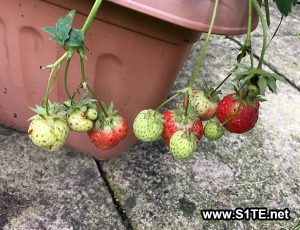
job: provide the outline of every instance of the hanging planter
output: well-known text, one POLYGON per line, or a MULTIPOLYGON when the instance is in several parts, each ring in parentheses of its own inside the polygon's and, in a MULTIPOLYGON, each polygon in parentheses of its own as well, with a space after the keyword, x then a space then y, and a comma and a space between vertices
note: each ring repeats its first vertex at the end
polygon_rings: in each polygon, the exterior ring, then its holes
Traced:
MULTIPOLYGON (((136 141, 132 128, 133 121, 137 113, 146 108, 155 108, 165 99, 180 69, 186 55, 192 44, 198 40, 202 32, 207 32, 209 27, 214 7, 214 1, 200 0, 181 1, 173 0, 142 0, 138 1, 126 0, 108 0, 103 2, 100 10, 86 35, 87 56, 86 73, 87 81, 98 97, 107 105, 113 100, 120 114, 128 121, 128 135, 117 147, 108 151, 100 151, 94 146, 86 133, 70 133, 67 144, 69 146, 100 159, 107 159, 116 156, 129 149, 136 141)), ((55 19, 65 15, 71 9, 77 9, 77 13, 73 27, 80 28, 92 6, 93 1, 57 0, 42 1, 38 0, 30 0, 22 1, 12 0, 0 3, 0 123, 25 132, 28 128, 28 118, 34 114, 28 108, 40 103, 43 97, 49 71, 40 71, 40 67, 61 56, 64 52, 48 41, 49 36, 40 30, 45 25, 53 25, 55 19)), ((248 1, 234 0, 222 0, 219 5, 212 32, 218 34, 226 34, 230 35, 243 34, 247 32, 248 18, 248 1)), ((79 58, 75 57, 70 65, 68 86, 73 92, 81 82, 79 58)), ((64 71, 60 71, 57 76, 57 82, 54 86, 50 97, 50 101, 62 101, 67 99, 62 81, 64 71)), ((253 13, 252 22, 252 29, 256 28, 258 21, 257 13, 253 13)))

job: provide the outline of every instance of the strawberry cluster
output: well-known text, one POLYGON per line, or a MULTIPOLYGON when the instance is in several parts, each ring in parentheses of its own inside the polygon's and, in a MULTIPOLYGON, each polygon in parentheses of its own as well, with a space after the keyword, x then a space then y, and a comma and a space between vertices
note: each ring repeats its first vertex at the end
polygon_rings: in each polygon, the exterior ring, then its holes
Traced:
POLYGON ((144 141, 154 141, 162 137, 163 141, 169 148, 173 156, 178 159, 190 158, 197 149, 197 143, 201 140, 203 136, 208 140, 215 141, 221 138, 226 131, 233 133, 244 133, 252 129, 255 125, 258 119, 259 107, 259 101, 253 97, 251 101, 247 95, 243 97, 239 96, 237 92, 228 95, 219 100, 217 94, 220 92, 210 92, 205 88, 199 89, 186 90, 187 94, 184 99, 183 105, 173 110, 166 110, 162 115, 157 111, 151 109, 142 111, 136 118, 134 122, 134 132, 138 139, 144 141), (203 128, 204 121, 206 123, 203 128))
POLYGON ((101 150, 109 150, 116 146, 125 138, 128 128, 127 122, 115 109, 112 102, 107 108, 104 103, 99 100, 96 95, 86 81, 84 66, 84 61, 86 58, 85 34, 97 11, 100 5, 100 1, 95 1, 93 10, 90 13, 82 29, 76 29, 72 27, 72 23, 75 16, 75 10, 70 11, 65 17, 59 18, 55 26, 47 26, 42 29, 53 37, 49 38, 66 51, 59 59, 52 64, 41 69, 50 69, 50 74, 47 88, 42 105, 33 110, 36 114, 32 117, 28 132, 30 138, 35 145, 49 151, 54 151, 60 149, 64 144, 68 136, 70 130, 77 132, 86 132, 95 146, 101 150), (50 94, 58 72, 64 59, 66 62, 64 80, 64 85, 66 93, 69 99, 62 103, 57 103, 51 104, 48 98, 50 94), (82 80, 71 97, 67 82, 68 71, 71 59, 77 53, 80 57, 82 80), (82 95, 80 100, 75 101, 76 95, 82 95), (96 103, 100 104, 98 109, 96 103), (92 94, 92 98, 87 96, 92 94))

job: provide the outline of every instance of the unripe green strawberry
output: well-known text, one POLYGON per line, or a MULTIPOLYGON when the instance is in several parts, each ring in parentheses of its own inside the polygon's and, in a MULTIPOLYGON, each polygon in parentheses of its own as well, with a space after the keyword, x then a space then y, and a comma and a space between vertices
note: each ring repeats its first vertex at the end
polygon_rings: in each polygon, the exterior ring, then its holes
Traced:
POLYGON ((93 127, 93 121, 88 118, 87 117, 84 113, 79 110, 74 110, 74 111, 68 114, 67 117, 67 121, 70 128, 75 131, 80 132, 85 132, 91 130, 93 127))
POLYGON ((189 131, 177 130, 173 135, 170 140, 170 151, 172 154, 174 158, 181 159, 186 159, 191 157, 196 150, 197 148, 197 139, 194 133, 192 133, 189 131))
MULTIPOLYGON (((209 98, 205 92, 203 90, 193 89, 192 93, 190 96, 189 101, 191 106, 197 111, 198 115, 201 119, 202 120, 207 120, 211 118, 215 115, 218 106, 218 102, 212 98, 209 98)), ((187 98, 185 98, 184 105, 185 107, 187 103, 187 98)))
POLYGON ((90 109, 89 107, 85 114, 87 118, 93 121, 97 119, 98 115, 97 108, 95 107, 91 107, 90 109))
POLYGON ((39 107, 35 110, 38 114, 31 118, 31 122, 28 130, 28 134, 33 143, 39 147, 49 151, 55 151, 61 148, 64 144, 67 138, 69 132, 69 128, 64 118, 56 114, 56 112, 52 113, 51 110, 53 105, 50 104, 50 110, 49 115, 47 115, 44 108, 39 107))
POLYGON ((163 128, 162 115, 151 109, 147 109, 149 110, 144 110, 139 113, 135 119, 133 125, 133 129, 136 137, 140 140, 146 142, 151 142, 155 141, 160 138, 161 135, 163 131, 163 128))
POLYGON ((218 121, 213 119, 207 122, 204 128, 204 136, 209 140, 215 141, 216 140, 220 139, 223 135, 225 131, 225 128, 218 121))

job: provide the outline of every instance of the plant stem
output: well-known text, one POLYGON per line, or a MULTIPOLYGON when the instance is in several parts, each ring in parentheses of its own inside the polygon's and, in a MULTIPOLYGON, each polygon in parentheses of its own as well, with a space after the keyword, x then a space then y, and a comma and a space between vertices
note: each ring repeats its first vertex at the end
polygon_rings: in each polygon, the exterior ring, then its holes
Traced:
MULTIPOLYGON (((251 42, 252 24, 252 0, 248 0, 248 25, 247 34, 244 47, 250 47, 250 57, 251 67, 255 66, 254 65, 254 59, 251 42)), ((213 95, 227 80, 231 77, 233 72, 237 69, 237 67, 236 65, 233 69, 222 81, 212 92, 211 95, 213 95)), ((239 64, 242 61, 238 61, 239 64)))
POLYGON ((156 109, 155 114, 165 105, 176 98, 177 97, 183 93, 179 92, 177 93, 165 101, 156 109))
POLYGON ((248 0, 248 27, 246 41, 247 49, 249 46, 250 50, 250 57, 251 67, 255 66, 254 65, 254 60, 252 48, 251 36, 252 28, 252 0, 248 0))
POLYGON ((52 89, 51 84, 52 78, 55 68, 51 68, 50 74, 48 80, 46 91, 43 102, 43 106, 47 107, 46 108, 46 112, 48 116, 49 105, 49 101, 48 103, 50 91, 51 87, 52 89))
MULTIPOLYGON (((231 71, 222 81, 212 92, 211 95, 213 95, 226 81, 231 77, 232 73, 231 71)), ((236 68, 237 67, 233 68, 236 69, 236 68)))
POLYGON ((186 105, 185 112, 185 116, 186 118, 188 114, 188 110, 190 102, 190 95, 187 95, 186 105))
POLYGON ((260 57, 259 59, 258 68, 261 68, 263 63, 264 57, 265 52, 267 47, 267 27, 266 22, 261 9, 259 4, 258 4, 257 0, 252 0, 252 2, 259 16, 261 22, 263 33, 263 44, 260 57))
POLYGON ((65 68, 64 77, 64 85, 65 91, 67 95, 69 100, 70 100, 70 101, 72 105, 73 100, 68 89, 67 83, 67 79, 69 67, 71 61, 71 57, 68 57, 67 60, 65 68))
POLYGON ((203 48, 202 47, 201 52, 196 66, 194 70, 193 74, 189 83, 189 87, 192 88, 194 82, 196 77, 198 74, 201 66, 204 59, 204 58, 211 34, 212 30, 215 20, 217 12, 217 9, 219 4, 219 0, 215 0, 214 10, 213 13, 209 29, 203 48))
POLYGON ((97 96, 92 89, 91 89, 86 80, 85 73, 84 62, 84 58, 80 55, 81 72, 82 76, 82 83, 80 84, 86 85, 86 86, 88 90, 97 101, 99 104, 106 118, 107 116, 108 118, 108 115, 105 107, 101 101, 99 100, 97 96))
POLYGON ((84 35, 87 31, 89 29, 90 25, 94 19, 94 17, 95 17, 102 2, 102 0, 96 0, 86 20, 82 28, 82 30, 84 33, 84 35))

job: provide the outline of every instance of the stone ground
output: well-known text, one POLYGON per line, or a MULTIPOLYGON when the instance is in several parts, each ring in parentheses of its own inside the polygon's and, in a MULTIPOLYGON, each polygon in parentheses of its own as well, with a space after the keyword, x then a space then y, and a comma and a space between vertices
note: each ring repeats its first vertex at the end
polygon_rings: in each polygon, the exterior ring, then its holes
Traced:
MULTIPOLYGON (((258 124, 254 130, 244 135, 227 135, 217 142, 202 141, 199 145, 198 151, 193 158, 183 162, 174 160, 160 140, 151 144, 137 143, 131 150, 119 157, 105 162, 96 162, 92 158, 66 148, 53 154, 47 154, 33 146, 26 135, 0 126, 0 229, 142 229, 163 229, 167 230, 186 229, 249 229, 268 230, 291 229, 300 218, 300 108, 299 104, 300 100, 300 36, 296 36, 295 32, 300 32, 300 6, 291 16, 284 21, 278 35, 272 43, 267 54, 264 68, 282 75, 288 80, 288 84, 280 83, 277 95, 267 94, 267 102, 262 104, 258 124), (282 209, 289 208, 291 212, 291 221, 204 221, 199 212, 203 209, 234 209, 238 207, 262 207, 282 209)), ((234 58, 240 46, 242 37, 228 37, 214 36, 210 43, 205 62, 196 83, 198 86, 202 82, 214 86, 221 80, 234 62, 234 58)), ((193 47, 175 83, 173 91, 185 86, 191 74, 203 41, 199 40, 193 47)), ((253 45, 259 47, 261 39, 261 31, 257 30, 253 39, 253 45)), ((272 5, 273 26, 280 18, 272 5)), ((230 82, 224 86, 224 93, 230 92, 230 82)), ((175 106, 175 102, 168 107, 175 106)), ((276 28, 272 27, 270 33, 276 28)))

